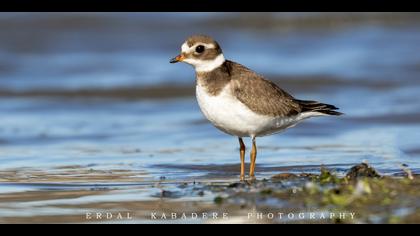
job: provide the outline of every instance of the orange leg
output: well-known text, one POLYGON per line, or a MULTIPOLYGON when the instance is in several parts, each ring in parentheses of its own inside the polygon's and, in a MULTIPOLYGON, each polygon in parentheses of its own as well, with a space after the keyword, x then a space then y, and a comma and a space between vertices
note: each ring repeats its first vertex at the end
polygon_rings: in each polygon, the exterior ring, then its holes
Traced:
POLYGON ((257 150, 255 137, 253 137, 252 140, 252 148, 250 156, 251 161, 250 170, 250 177, 251 179, 255 179, 255 170, 256 162, 257 150))
POLYGON ((245 150, 246 148, 244 143, 241 137, 239 137, 240 149, 241 168, 240 177, 240 181, 244 181, 245 179, 245 150))

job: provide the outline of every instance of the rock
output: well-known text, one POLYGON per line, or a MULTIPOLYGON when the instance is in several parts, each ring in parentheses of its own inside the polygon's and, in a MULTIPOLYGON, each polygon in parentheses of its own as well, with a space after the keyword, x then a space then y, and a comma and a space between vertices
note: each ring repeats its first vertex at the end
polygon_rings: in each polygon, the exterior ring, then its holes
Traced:
POLYGON ((159 196, 155 195, 155 197, 165 198, 169 198, 173 199, 182 197, 183 195, 179 192, 163 190, 162 189, 159 196))
POLYGON ((219 196, 215 198, 214 201, 215 204, 219 204, 219 205, 223 203, 224 199, 221 197, 219 196))
POLYGON ((228 188, 244 188, 248 186, 246 183, 242 182, 236 182, 234 183, 230 184, 229 183, 228 188))
POLYGON ((380 178, 381 176, 376 170, 365 163, 362 163, 358 165, 352 167, 346 175, 346 178, 350 180, 355 180, 361 177, 376 178, 380 178))
POLYGON ((297 175, 290 173, 280 173, 282 174, 278 174, 271 177, 271 179, 276 180, 283 180, 294 179, 298 177, 297 175))

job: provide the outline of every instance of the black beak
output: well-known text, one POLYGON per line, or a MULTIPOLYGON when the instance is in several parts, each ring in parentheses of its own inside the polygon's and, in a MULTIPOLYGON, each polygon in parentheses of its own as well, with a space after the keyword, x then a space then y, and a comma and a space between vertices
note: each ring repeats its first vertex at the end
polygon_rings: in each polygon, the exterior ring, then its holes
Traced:
POLYGON ((185 58, 181 55, 179 55, 175 57, 170 60, 170 63, 175 63, 180 62, 185 58))

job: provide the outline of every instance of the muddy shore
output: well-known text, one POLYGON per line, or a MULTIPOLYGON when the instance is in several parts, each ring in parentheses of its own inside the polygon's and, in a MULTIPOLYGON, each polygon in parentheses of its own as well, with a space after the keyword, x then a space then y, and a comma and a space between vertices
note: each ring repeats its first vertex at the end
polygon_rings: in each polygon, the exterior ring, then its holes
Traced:
MULTIPOLYGON (((114 179, 115 184, 76 184, 74 179, 66 185, 60 184, 42 183, 41 177, 33 177, 36 190, 25 192, 16 192, 0 195, 1 205, 9 205, 12 211, 15 202, 41 202, 47 203, 49 209, 61 208, 63 211, 58 215, 41 214, 36 217, 27 216, 1 217, 0 223, 21 223, 25 222, 38 223, 157 223, 308 223, 415 223, 420 221, 420 205, 416 201, 420 196, 420 180, 418 175, 413 175, 407 168, 398 176, 382 176, 372 167, 365 164, 360 164, 353 167, 344 175, 335 173, 332 169, 322 167, 319 174, 299 173, 281 173, 266 179, 241 182, 204 179, 193 181, 167 181, 163 180, 146 183, 130 182, 122 172, 121 179, 114 179), (92 202, 75 200, 85 198, 101 198, 101 196, 110 196, 107 200, 92 202), (112 201, 112 195, 124 194, 131 197, 122 201, 112 201), (123 185, 120 181, 127 181, 123 185)), ((7 173, 1 173, 1 185, 21 186, 29 183, 11 183, 7 173)), ((95 179, 91 176, 102 174, 92 172, 88 179, 95 179)))

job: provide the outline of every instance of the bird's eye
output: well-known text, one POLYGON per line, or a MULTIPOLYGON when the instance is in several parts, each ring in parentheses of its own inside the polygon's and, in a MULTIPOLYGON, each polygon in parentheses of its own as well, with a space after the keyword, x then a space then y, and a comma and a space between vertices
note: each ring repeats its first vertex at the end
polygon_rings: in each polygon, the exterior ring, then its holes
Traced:
POLYGON ((204 51, 205 47, 202 45, 198 45, 195 50, 197 53, 202 53, 204 51))

